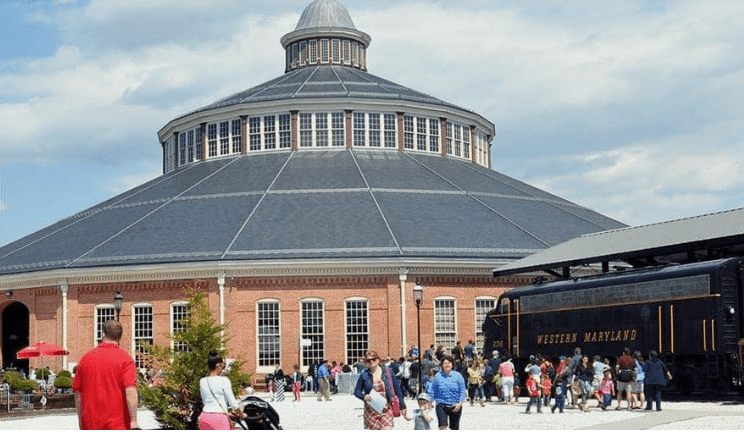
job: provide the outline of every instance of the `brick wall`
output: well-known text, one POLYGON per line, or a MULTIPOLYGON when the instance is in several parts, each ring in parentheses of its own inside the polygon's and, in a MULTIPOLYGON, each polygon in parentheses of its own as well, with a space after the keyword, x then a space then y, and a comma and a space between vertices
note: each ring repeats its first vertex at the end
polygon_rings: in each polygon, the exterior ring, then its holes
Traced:
MULTIPOLYGON (((368 300, 370 337, 370 348, 395 358, 402 354, 400 281, 398 275, 375 276, 264 278, 225 278, 225 319, 230 340, 228 347, 230 356, 245 360, 247 369, 255 372, 257 363, 256 338, 256 303, 260 300, 276 300, 280 303, 281 335, 281 365, 289 369, 298 359, 301 322, 300 307, 302 300, 313 299, 322 300, 324 304, 325 355, 328 360, 345 361, 345 300, 359 298, 368 300)), ((112 305, 115 292, 121 289, 123 304, 120 319, 124 327, 121 345, 132 352, 133 306, 139 303, 152 304, 153 312, 154 342, 158 345, 170 345, 165 334, 170 332, 170 306, 173 301, 185 299, 185 287, 199 288, 208 291, 208 302, 215 319, 219 321, 219 286, 216 278, 203 279, 106 283, 90 285, 70 285, 68 295, 68 362, 76 362, 94 346, 95 306, 112 305)), ((451 297, 456 298, 458 339, 464 342, 475 337, 476 327, 474 309, 476 297, 497 297, 509 288, 525 282, 513 278, 445 277, 423 278, 424 298, 421 308, 421 345, 427 347, 434 342, 434 298, 451 297)), ((62 345, 62 296, 58 286, 15 291, 14 299, 25 304, 30 312, 30 342, 43 340, 62 345)), ((404 288, 406 349, 417 343, 416 309, 412 291, 415 279, 409 275, 404 288)), ((62 357, 43 361, 56 370, 62 369, 62 357)))

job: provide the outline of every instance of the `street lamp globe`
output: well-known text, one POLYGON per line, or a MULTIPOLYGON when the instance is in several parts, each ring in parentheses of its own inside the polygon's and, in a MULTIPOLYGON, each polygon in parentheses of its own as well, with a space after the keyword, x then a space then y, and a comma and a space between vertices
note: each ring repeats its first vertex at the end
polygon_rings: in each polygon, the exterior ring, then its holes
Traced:
POLYGON ((413 296, 415 304, 419 307, 422 302, 423 294, 423 288, 422 284, 421 279, 417 279, 415 285, 413 289, 413 296))
POLYGON ((114 297, 115 305, 115 309, 117 313, 117 322, 119 319, 119 315, 122 308, 122 304, 123 296, 121 293, 121 290, 117 290, 115 295, 114 297))

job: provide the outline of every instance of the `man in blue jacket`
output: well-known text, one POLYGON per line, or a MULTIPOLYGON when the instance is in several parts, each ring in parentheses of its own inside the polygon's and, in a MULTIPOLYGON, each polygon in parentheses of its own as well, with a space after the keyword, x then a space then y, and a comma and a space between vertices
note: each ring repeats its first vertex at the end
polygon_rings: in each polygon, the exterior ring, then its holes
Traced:
POLYGON ((317 395, 318 401, 322 401, 323 397, 327 401, 331 401, 330 394, 330 369, 328 360, 323 360, 318 369, 318 377, 319 389, 317 395))

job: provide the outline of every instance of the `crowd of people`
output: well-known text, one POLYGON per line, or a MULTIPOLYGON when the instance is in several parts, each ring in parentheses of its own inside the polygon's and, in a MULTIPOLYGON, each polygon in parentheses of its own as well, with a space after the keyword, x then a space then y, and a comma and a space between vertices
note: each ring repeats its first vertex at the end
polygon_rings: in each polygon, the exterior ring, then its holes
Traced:
MULTIPOLYGON (((655 401, 657 411, 661 411, 661 392, 671 374, 655 351, 650 351, 646 360, 640 352, 625 348, 612 364, 609 357, 585 354, 577 347, 571 357, 561 356, 554 360, 541 355, 530 356, 526 366, 517 367, 509 355, 494 351, 489 355, 478 354, 472 340, 463 347, 460 342, 449 351, 433 344, 424 352, 413 346, 406 356, 395 360, 370 350, 352 366, 324 360, 311 364, 307 377, 296 363, 290 376, 278 365, 267 379, 270 400, 282 401, 290 385, 295 402, 300 401, 302 389, 315 392, 319 401, 331 401, 330 395, 338 392, 337 375, 342 372, 359 374, 353 394, 363 402, 364 427, 368 429, 391 429, 397 416, 414 421, 414 429, 431 429, 434 424, 440 429, 458 429, 465 404, 484 406, 492 402, 515 406, 523 388, 528 398, 525 414, 550 408, 551 412, 563 413, 567 406, 585 412, 591 411, 591 400, 596 399, 596 408, 603 410, 651 410, 655 401), (418 408, 408 411, 405 397, 417 398, 418 408)), ((104 342, 81 359, 73 384, 80 425, 82 429, 138 428, 136 417, 137 404, 136 373, 133 360, 118 344, 123 329, 117 321, 108 321, 103 328, 104 342), (101 402, 107 402, 107 412, 100 412, 101 402)), ((200 429, 229 429, 232 425, 231 418, 247 418, 233 394, 230 381, 223 373, 225 363, 214 350, 206 362, 209 374, 200 380, 201 397, 204 407, 198 421, 200 429)))
POLYGON ((360 377, 355 392, 356 396, 365 402, 365 427, 371 429, 390 429, 393 423, 392 408, 398 405, 404 418, 409 419, 404 406, 392 401, 402 403, 405 396, 415 397, 419 377, 424 392, 418 395, 419 409, 414 412, 416 429, 427 429, 432 420, 431 411, 435 411, 439 429, 458 429, 463 406, 467 404, 484 406, 491 402, 515 405, 522 391, 529 397, 524 413, 541 412, 548 408, 554 413, 563 413, 567 407, 588 413, 593 408, 600 410, 652 410, 654 402, 657 411, 661 411, 661 391, 672 375, 654 350, 650 351, 648 360, 638 351, 632 352, 626 347, 619 356, 586 355, 577 347, 571 357, 561 356, 554 360, 542 355, 530 356, 526 366, 518 368, 509 356, 495 351, 489 356, 477 354, 471 340, 464 348, 458 343, 451 351, 433 345, 419 358, 417 348, 412 348, 407 357, 395 362, 381 358, 374 352, 369 352, 364 361, 367 366, 360 377), (381 411, 374 411, 369 404, 374 399, 369 395, 372 390, 386 398, 381 411), (382 380, 387 376, 391 377, 389 384, 382 380), (591 405, 591 400, 596 400, 596 405, 591 405))

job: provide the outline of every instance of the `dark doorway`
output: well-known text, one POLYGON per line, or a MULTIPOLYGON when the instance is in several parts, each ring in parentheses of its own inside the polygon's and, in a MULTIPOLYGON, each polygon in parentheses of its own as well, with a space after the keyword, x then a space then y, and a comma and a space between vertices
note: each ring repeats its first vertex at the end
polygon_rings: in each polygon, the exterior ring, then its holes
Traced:
POLYGON ((13 302, 5 308, 2 314, 2 348, 3 364, 5 368, 23 369, 24 373, 28 373, 29 363, 27 359, 16 359, 17 352, 29 345, 29 311, 27 307, 19 302, 13 302))

